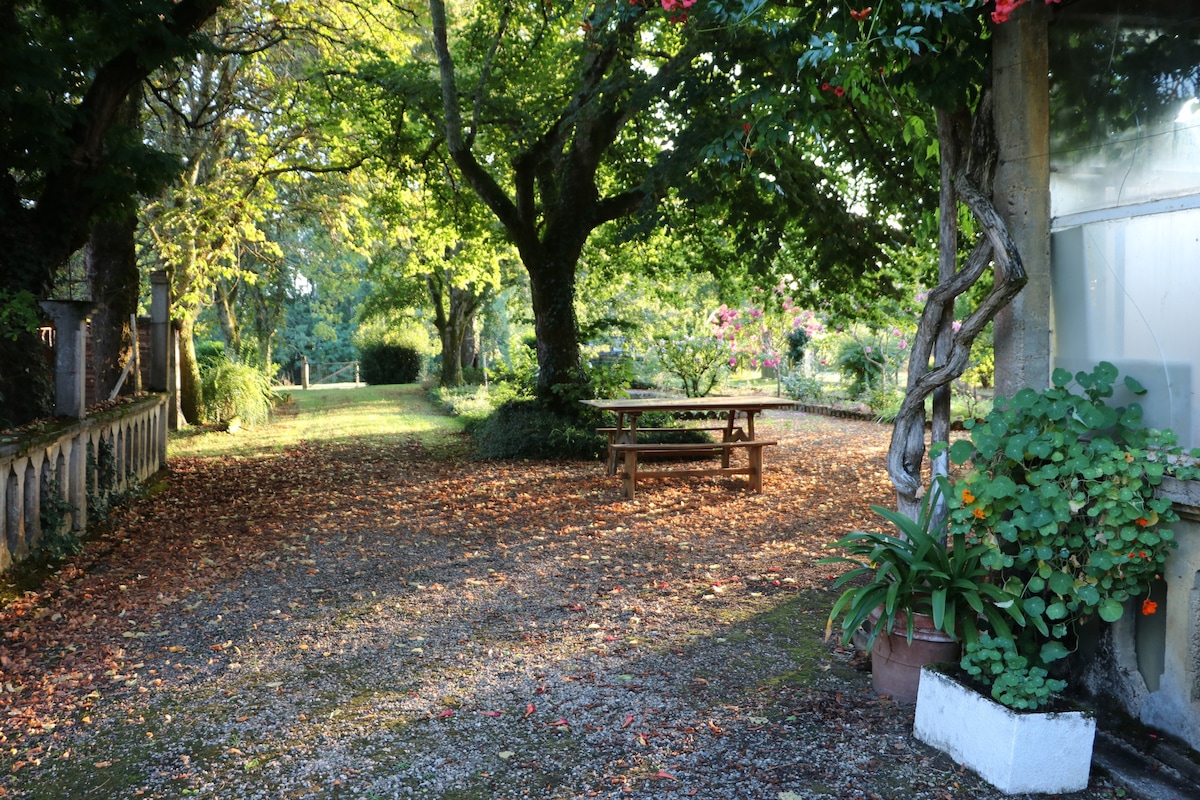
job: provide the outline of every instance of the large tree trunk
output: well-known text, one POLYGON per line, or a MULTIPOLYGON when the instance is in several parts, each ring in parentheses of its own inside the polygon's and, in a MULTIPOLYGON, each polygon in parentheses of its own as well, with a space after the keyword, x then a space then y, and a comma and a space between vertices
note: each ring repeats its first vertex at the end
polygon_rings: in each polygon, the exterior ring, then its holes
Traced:
MULTIPOLYGON (((130 212, 119 219, 97 221, 93 225, 86 250, 86 262, 92 298, 98 305, 91 317, 91 365, 98 400, 106 400, 132 357, 136 341, 130 319, 137 311, 140 279, 136 256, 135 237, 137 216, 130 212)), ((122 385, 122 394, 131 394, 139 389, 140 376, 131 372, 122 385)))
MULTIPOLYGON (((516 246, 530 278, 539 370, 536 393, 543 403, 566 413, 578 413, 577 401, 588 393, 587 377, 582 367, 574 304, 576 271, 582 249, 593 229, 634 212, 645 198, 642 186, 602 197, 596 178, 601 159, 639 109, 634 104, 654 95, 616 90, 609 80, 620 74, 619 83, 628 80, 620 56, 638 34, 636 16, 623 17, 613 29, 595 37, 579 60, 580 83, 561 122, 553 124, 524 151, 510 159, 512 171, 503 184, 491 173, 496 165, 479 161, 471 150, 475 130, 465 133, 460 98, 448 41, 445 0, 429 0, 434 48, 438 59, 447 149, 464 180, 497 217, 516 246)), ((688 65, 691 56, 680 54, 677 62, 656 72, 657 81, 688 65)), ((507 13, 499 21, 492 48, 499 46, 508 26, 507 13)), ((491 56, 479 67, 486 75, 491 56)), ((482 92, 488 82, 479 80, 476 90, 482 92)))
POLYGON ((543 401, 564 411, 574 412, 573 401, 580 398, 563 391, 565 387, 582 384, 585 378, 582 370, 577 322, 574 305, 575 277, 575 263, 567 264, 548 259, 541 264, 531 265, 529 270, 539 369, 537 384, 537 394, 543 401))
POLYGON ((214 297, 217 314, 222 334, 227 346, 226 351, 228 357, 235 360, 240 359, 242 352, 242 344, 241 329, 237 315, 237 300, 241 284, 239 278, 218 278, 214 285, 214 297))
POLYGON ((479 338, 476 334, 475 327, 476 312, 472 312, 465 318, 463 326, 463 335, 460 350, 460 361, 464 368, 479 368, 479 338))
POLYGON ((466 342, 471 338, 473 320, 485 296, 478 294, 472 284, 462 287, 453 285, 449 271, 440 273, 430 273, 425 277, 435 311, 434 323, 439 335, 441 347, 442 365, 440 385, 447 387, 460 386, 463 382, 463 354, 466 342))
POLYGON ((184 312, 179 322, 180 345, 179 350, 179 408, 186 422, 194 425, 202 422, 201 414, 202 396, 201 379, 194 341, 196 312, 189 310, 184 312))

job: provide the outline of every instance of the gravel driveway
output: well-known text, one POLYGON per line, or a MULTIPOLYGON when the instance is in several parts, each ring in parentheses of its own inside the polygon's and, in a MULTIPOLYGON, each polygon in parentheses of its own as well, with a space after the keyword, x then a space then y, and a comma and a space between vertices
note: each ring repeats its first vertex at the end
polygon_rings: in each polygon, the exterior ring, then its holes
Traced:
MULTIPOLYGON (((231 460, 173 459, 166 481, 41 588, 3 609, 0 796, 28 798, 559 798, 614 797, 791 800, 798 798, 992 798, 998 793, 911 737, 912 710, 874 695, 861 659, 823 640, 831 568, 814 565, 825 542, 873 521, 868 504, 889 501, 883 459, 889 429, 868 423, 778 412, 764 419, 762 431, 782 444, 769 453, 765 494, 753 495, 722 479, 649 482, 634 503, 620 500, 618 483, 594 463, 492 463, 428 450, 416 437, 387 443, 307 444, 280 456, 231 460)), ((1098 774, 1077 800, 1131 796, 1098 774)))

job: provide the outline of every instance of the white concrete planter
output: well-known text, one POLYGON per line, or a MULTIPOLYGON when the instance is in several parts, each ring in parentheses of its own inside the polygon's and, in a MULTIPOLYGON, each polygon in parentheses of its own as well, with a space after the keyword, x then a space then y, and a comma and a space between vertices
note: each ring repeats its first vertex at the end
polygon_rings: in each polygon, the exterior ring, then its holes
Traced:
POLYGON ((963 685, 927 665, 921 671, 913 735, 974 771, 1005 794, 1038 793, 1060 794, 1083 790, 1087 788, 1096 726, 1094 717, 1082 712, 1038 713, 1018 713, 963 685))

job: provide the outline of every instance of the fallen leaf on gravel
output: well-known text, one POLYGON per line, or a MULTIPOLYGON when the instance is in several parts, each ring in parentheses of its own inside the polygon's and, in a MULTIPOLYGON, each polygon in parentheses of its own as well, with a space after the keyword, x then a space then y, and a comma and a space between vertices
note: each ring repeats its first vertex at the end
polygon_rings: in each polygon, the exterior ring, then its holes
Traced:
POLYGON ((524 718, 527 718, 536 712, 536 706, 532 703, 528 703, 525 710, 524 718))
POLYGON ((497 710, 491 710, 489 711, 480 711, 481 714, 487 717, 499 717, 505 712, 497 710))
POLYGON ((451 717, 454 713, 453 709, 445 709, 435 716, 437 719, 443 719, 451 717))
POLYGON ((668 780, 678 782, 677 778, 664 770, 660 770, 652 776, 652 779, 661 780, 668 780))

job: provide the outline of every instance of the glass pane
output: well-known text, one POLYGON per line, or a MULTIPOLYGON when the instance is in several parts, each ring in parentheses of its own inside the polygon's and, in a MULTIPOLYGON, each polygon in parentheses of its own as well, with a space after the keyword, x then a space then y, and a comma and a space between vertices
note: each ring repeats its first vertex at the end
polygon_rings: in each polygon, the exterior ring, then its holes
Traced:
POLYGON ((1137 401, 1145 408, 1148 425, 1173 428, 1185 447, 1200 446, 1200 404, 1193 402, 1200 385, 1200 323, 1195 300, 1200 297, 1200 209, 1181 212, 1088 224, 1055 233, 1052 238, 1052 272, 1054 364, 1073 371, 1089 369, 1102 359, 1114 363, 1123 373, 1135 376, 1150 392, 1139 399, 1128 395, 1116 397, 1121 404, 1137 401))
POLYGON ((1066 7, 1056 18, 1050 30, 1052 206, 1053 217, 1200 193, 1200 21, 1197 2, 1120 2, 1100 0, 1066 7))

